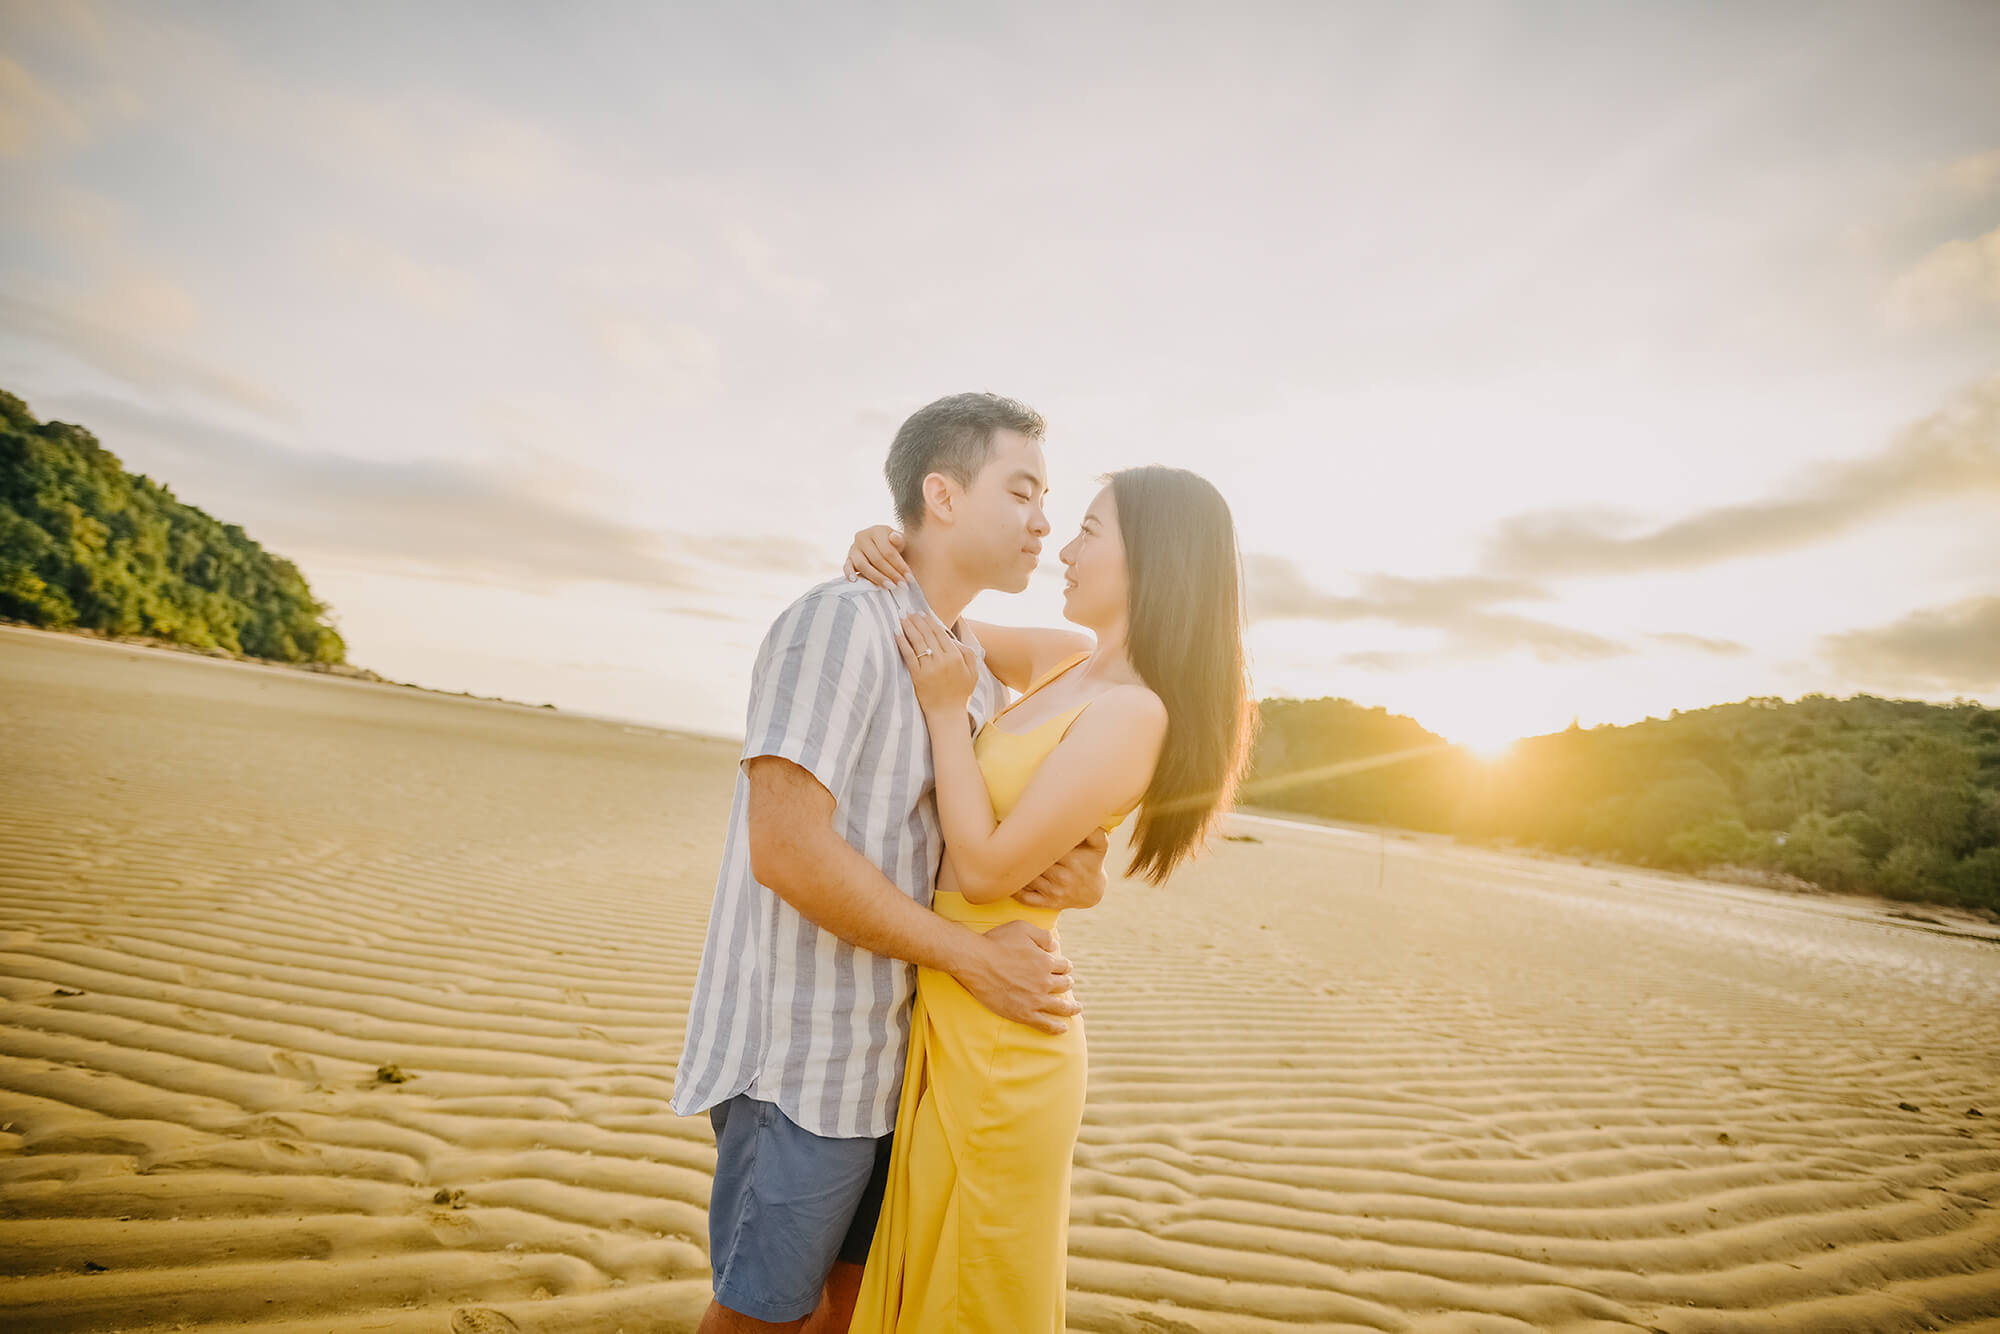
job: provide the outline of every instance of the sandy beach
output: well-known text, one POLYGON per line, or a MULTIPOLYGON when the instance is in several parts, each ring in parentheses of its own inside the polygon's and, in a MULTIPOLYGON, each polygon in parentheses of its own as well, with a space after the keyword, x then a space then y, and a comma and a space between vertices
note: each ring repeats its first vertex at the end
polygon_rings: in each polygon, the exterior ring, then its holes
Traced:
MULTIPOLYGON (((0 627, 0 1325, 11 1331, 663 1331, 691 1329, 708 1295, 704 1210, 714 1150, 706 1118, 677 1119, 666 1105, 727 811, 735 744, 500 704, 0 627)), ((1074 1329, 1111 1331, 1709 1332, 2000 1329, 2000 942, 1873 908, 1243 816, 1209 855, 1162 889, 1117 882, 1102 908, 1065 921, 1092 1049, 1089 1104, 1076 1164, 1070 1312, 1074 1329)))

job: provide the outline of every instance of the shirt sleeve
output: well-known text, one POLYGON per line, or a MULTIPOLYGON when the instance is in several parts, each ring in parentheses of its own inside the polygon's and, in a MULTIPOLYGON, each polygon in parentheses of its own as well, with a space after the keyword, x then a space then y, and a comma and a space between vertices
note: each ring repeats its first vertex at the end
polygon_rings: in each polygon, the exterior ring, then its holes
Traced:
POLYGON ((766 636, 754 671, 742 761, 766 755, 787 759, 808 771, 841 803, 854 777, 869 725, 886 688, 885 652, 878 629, 858 598, 827 593, 806 596, 786 610, 766 636))

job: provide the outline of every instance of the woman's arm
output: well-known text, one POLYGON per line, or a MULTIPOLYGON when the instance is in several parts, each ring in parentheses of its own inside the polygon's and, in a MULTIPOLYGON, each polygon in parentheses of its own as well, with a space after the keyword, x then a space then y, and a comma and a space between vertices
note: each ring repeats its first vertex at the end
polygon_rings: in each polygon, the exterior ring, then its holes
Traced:
POLYGON ((1013 895, 1115 813, 1134 805, 1148 786, 1166 730, 1165 707, 1154 693, 1138 685, 1113 687, 1087 706, 1039 769, 1005 821, 994 820, 990 795, 978 766, 963 709, 976 673, 973 655, 931 618, 906 617, 899 629, 898 644, 929 724, 940 822, 958 891, 972 902, 990 902, 1013 895))
POLYGON ((1092 701, 1039 768, 1006 820, 996 822, 968 729, 944 726, 931 729, 938 812, 958 891, 971 903, 996 901, 1014 894, 1113 815, 1134 805, 1148 787, 1166 729, 1165 707, 1149 689, 1121 685, 1092 701))
POLYGON ((1052 628, 1006 626, 966 621, 986 653, 987 666, 1001 682, 1017 692, 1023 692, 1036 680, 1065 659, 1094 648, 1095 640, 1085 633, 1052 628))

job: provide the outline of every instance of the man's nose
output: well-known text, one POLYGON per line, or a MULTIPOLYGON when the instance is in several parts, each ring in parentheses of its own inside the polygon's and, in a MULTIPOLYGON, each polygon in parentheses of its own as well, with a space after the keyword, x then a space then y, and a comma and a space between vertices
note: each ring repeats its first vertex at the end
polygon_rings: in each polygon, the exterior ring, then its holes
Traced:
POLYGON ((1038 505, 1034 509, 1031 525, 1031 533, 1038 538, 1046 537, 1051 531, 1052 527, 1042 508, 1038 505))

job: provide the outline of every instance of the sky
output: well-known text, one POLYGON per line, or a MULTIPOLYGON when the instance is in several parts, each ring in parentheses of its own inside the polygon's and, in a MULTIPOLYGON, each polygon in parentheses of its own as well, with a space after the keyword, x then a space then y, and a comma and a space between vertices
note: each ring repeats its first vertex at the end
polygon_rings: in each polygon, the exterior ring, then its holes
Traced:
POLYGON ((1155 462, 1197 469, 1230 499, 1245 555, 1256 693, 1380 704, 1472 746, 1762 695, 1871 693, 2000 703, 2000 7, 1989 3, 1058 5, 857 6, 69 4, 0 5, 0 382, 41 417, 83 424, 126 463, 298 563, 335 612, 354 661, 398 680, 736 735, 758 640, 784 604, 837 569, 852 532, 891 516, 880 463, 901 418, 938 395, 980 388, 1024 399, 1047 417, 1053 539, 1027 594, 981 596, 972 615, 1020 624, 1060 623, 1060 548, 1108 469, 1155 462))

